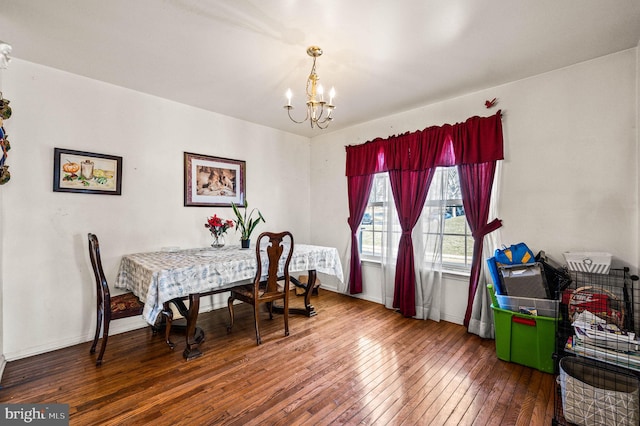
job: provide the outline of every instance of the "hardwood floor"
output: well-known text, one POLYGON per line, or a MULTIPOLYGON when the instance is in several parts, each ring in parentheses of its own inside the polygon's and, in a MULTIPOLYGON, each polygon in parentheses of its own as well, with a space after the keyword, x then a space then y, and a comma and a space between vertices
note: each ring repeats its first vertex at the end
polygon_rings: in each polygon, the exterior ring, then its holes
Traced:
POLYGON ((467 333, 464 327, 450 323, 407 319, 377 304, 322 290, 312 301, 318 312, 317 317, 290 316, 290 337, 284 337, 282 319, 277 316, 270 322, 266 313, 261 320, 263 345, 256 347, 251 307, 244 304, 238 306, 234 331, 227 335, 228 312, 223 309, 200 315, 199 322, 206 334, 202 357, 189 362, 183 361, 184 336, 177 333, 172 336, 177 348, 172 352, 166 345, 162 335, 153 335, 149 328, 111 336, 102 366, 94 367, 94 356, 88 355, 91 342, 7 363, 0 392, 0 403, 65 403, 70 405, 70 425, 176 425, 180 424, 281 425, 375 424, 384 425, 550 425, 553 415, 553 375, 496 359, 494 340, 484 340, 467 333))

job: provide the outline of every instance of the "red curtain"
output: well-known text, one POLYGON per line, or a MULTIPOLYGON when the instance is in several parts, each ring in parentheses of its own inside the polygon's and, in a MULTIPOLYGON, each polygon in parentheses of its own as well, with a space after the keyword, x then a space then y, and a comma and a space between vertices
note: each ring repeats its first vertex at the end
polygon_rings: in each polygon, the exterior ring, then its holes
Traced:
POLYGON ((466 219, 472 233, 474 240, 473 254, 469 284, 468 304, 465 312, 464 325, 468 327, 471 315, 473 302, 476 292, 482 265, 482 253, 484 236, 500 227, 502 222, 498 219, 494 219, 491 223, 487 223, 489 212, 491 193, 495 173, 496 161, 486 163, 458 165, 458 172, 461 186, 462 198, 466 219))
POLYGON ((393 307, 399 309, 400 313, 407 317, 416 316, 415 299, 415 267, 413 245, 411 233, 422 211, 434 173, 436 168, 427 170, 411 171, 389 170, 389 177, 400 224, 402 229, 402 234, 399 242, 394 289, 393 307))
POLYGON ((499 110, 495 115, 488 117, 471 117, 463 123, 429 127, 423 130, 383 139, 378 138, 360 145, 346 146, 346 176, 352 176, 374 174, 395 169, 404 170, 424 170, 439 166, 447 166, 482 163, 503 159, 503 146, 501 113, 499 110))
MULTIPOLYGON (((415 312, 415 273, 413 263, 409 264, 409 257, 413 260, 413 249, 410 234, 412 227, 413 208, 424 191, 426 195, 430 181, 428 171, 438 166, 469 165, 492 163, 495 170, 495 161, 503 159, 503 143, 501 115, 500 111, 489 117, 471 117, 463 123, 429 127, 423 130, 383 139, 378 139, 359 145, 346 147, 346 174, 348 178, 350 214, 349 223, 352 233, 350 288, 352 292, 361 291, 361 276, 356 231, 365 209, 358 203, 368 200, 370 186, 350 182, 354 176, 369 176, 376 173, 398 171, 396 187, 399 192, 407 191, 422 179, 425 187, 415 188, 415 193, 410 196, 403 196, 405 201, 396 204, 403 230, 399 250, 398 267, 396 271, 394 307, 397 303, 405 307, 404 315, 415 312), (426 172, 419 175, 403 175, 402 172, 426 172), (400 255, 406 250, 412 254, 405 253, 401 262, 400 255), (361 207, 362 212, 357 216, 359 209, 355 207, 361 207), (406 272, 409 265, 413 272, 406 272), (404 222, 411 226, 406 230, 404 222), (405 239, 405 232, 409 232, 409 237, 405 239), (358 272, 353 275, 354 268, 358 272), (365 190, 366 194, 358 193, 365 190)), ((486 225, 488 210, 482 223, 484 205, 469 207, 475 218, 470 227, 474 233, 474 255, 467 311, 471 309, 481 265, 482 236, 501 225, 494 223, 486 225)), ((478 173, 472 173, 465 170, 469 197, 475 201, 475 197, 481 197, 488 204, 492 187, 473 180, 479 178, 478 173), (477 193, 477 187, 483 188, 482 193, 477 193)), ((471 201, 463 201, 466 212, 471 201)), ((481 175, 487 174, 486 169, 481 175)))
POLYGON ((362 278, 361 265, 359 255, 357 234, 366 208, 373 180, 374 174, 366 175, 352 176, 348 177, 348 186, 349 214, 348 223, 351 230, 351 247, 352 245, 349 278, 349 290, 350 294, 362 293, 362 278))
POLYGON ((369 175, 381 172, 387 171, 385 151, 388 141, 379 138, 361 145, 346 147, 346 164, 347 176, 369 175))

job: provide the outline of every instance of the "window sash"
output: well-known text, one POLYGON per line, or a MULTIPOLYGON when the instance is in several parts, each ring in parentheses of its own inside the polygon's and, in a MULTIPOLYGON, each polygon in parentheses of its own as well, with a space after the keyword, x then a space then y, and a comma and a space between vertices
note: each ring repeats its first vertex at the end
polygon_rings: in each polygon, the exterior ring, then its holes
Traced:
MULTIPOLYGON (((452 212, 461 213, 459 209, 465 212, 461 198, 437 199, 427 197, 422 214, 433 214, 430 210, 437 210, 440 217, 442 232, 424 230, 423 235, 437 235, 442 234, 443 238, 440 245, 442 252, 442 264, 443 270, 459 273, 469 273, 472 259, 473 241, 466 219, 463 220, 465 230, 461 232, 452 232, 447 227, 447 220, 459 215, 452 212), (454 245, 455 240, 458 240, 458 248, 452 251, 462 250, 461 254, 457 255, 450 252, 447 247, 454 245), (448 213, 451 217, 445 218, 448 213)), ((386 224, 389 208, 394 208, 391 194, 388 188, 388 174, 384 173, 375 176, 370 197, 360 229, 359 240, 361 259, 377 261, 381 260, 383 245, 386 239, 386 224)), ((445 179, 451 176, 444 176, 448 168, 439 168, 434 177, 434 183, 438 179, 445 179)), ((395 222, 393 233, 398 237, 401 233, 399 223, 395 222)), ((398 251, 394 246, 393 250, 398 251)))

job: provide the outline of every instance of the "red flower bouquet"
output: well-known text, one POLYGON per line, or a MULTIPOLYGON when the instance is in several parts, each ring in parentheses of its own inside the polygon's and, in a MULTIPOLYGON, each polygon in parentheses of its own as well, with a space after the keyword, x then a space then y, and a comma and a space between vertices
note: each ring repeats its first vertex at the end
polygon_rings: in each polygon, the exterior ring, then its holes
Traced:
POLYGON ((214 237, 218 237, 225 233, 226 233, 227 229, 232 228, 235 223, 231 220, 226 220, 222 219, 216 215, 212 217, 208 217, 206 224, 205 222, 205 227, 209 229, 211 233, 214 237))

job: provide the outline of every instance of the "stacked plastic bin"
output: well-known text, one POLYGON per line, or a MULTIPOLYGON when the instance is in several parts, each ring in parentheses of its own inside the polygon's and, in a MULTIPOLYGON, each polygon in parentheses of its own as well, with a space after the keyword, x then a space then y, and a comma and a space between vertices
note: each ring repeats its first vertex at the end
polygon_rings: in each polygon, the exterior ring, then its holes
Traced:
POLYGON ((496 264, 494 258, 487 260, 495 283, 488 286, 492 299, 492 307, 494 318, 496 353, 499 359, 531 367, 547 373, 554 373, 556 363, 553 356, 556 348, 555 335, 558 323, 558 301, 551 297, 555 294, 555 285, 550 289, 547 283, 544 262, 535 262, 539 255, 526 264, 502 265, 496 264))

